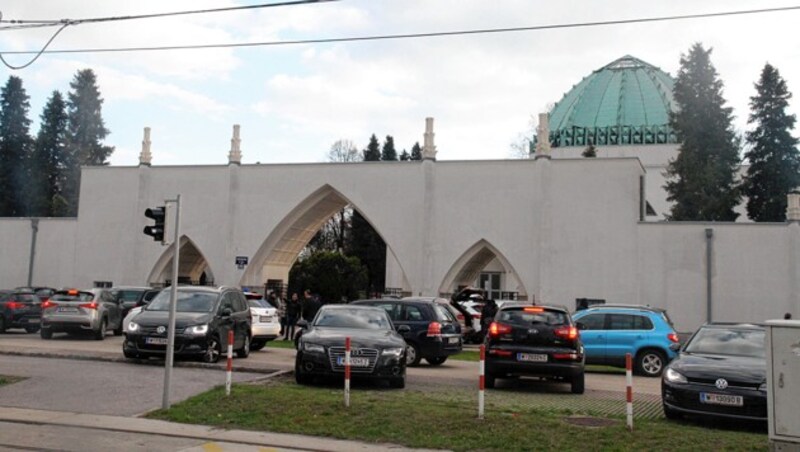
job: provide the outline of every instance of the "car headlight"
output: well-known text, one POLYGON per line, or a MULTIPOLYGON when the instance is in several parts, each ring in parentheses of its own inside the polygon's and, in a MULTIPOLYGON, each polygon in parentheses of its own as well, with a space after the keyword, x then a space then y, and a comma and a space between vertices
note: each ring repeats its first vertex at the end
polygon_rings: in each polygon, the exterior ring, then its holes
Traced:
POLYGON ((664 374, 665 380, 672 383, 688 383, 688 382, 685 376, 669 367, 664 374))
POLYGON ((765 381, 759 386, 758 390, 763 392, 767 392, 767 382, 765 381))
POLYGON ((399 357, 402 353, 404 349, 401 347, 397 347, 399 348, 389 348, 383 349, 381 353, 383 357, 384 356, 390 356, 399 357))
POLYGON ((131 321, 128 325, 128 330, 129 332, 133 332, 138 331, 139 327, 139 325, 135 322, 131 321))
POLYGON ((183 331, 187 334, 196 335, 204 335, 208 333, 209 328, 208 324, 205 324, 201 325, 197 325, 188 327, 183 331))
POLYGON ((321 353, 325 353, 325 349, 322 345, 304 342, 303 345, 303 350, 307 352, 321 353))

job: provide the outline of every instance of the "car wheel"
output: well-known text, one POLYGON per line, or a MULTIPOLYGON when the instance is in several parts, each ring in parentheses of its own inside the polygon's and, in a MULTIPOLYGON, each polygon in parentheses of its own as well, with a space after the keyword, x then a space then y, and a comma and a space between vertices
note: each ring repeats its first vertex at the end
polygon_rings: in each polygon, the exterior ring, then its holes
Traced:
POLYGON ((7 328, 6 325, 5 318, 1 316, 0 317, 0 333, 5 333, 7 328))
POLYGON ((390 388, 401 389, 405 388, 405 378, 403 375, 403 377, 399 377, 391 378, 389 381, 390 388))
POLYGON ((25 331, 30 334, 38 332, 40 328, 37 326, 27 326, 29 327, 25 327, 25 331))
POLYGON ((672 420, 678 420, 682 418, 682 415, 678 412, 670 408, 666 405, 664 405, 666 404, 662 405, 664 414, 667 419, 672 420))
POLYGON ((97 340, 104 340, 107 328, 107 319, 103 318, 101 322, 99 330, 98 330, 94 332, 94 339, 97 340))
POLYGON ((406 366, 413 367, 417 366, 420 362, 422 357, 420 356, 418 347, 412 343, 408 343, 406 349, 406 366))
POLYGON ((581 373, 579 376, 575 377, 571 380, 571 392, 574 394, 583 394, 585 391, 585 374, 581 373))
POLYGON ((250 345, 250 350, 253 351, 258 351, 262 349, 266 346, 267 342, 266 340, 260 340, 256 339, 258 340, 253 340, 250 345))
POLYGON ((128 350, 123 347, 123 354, 125 358, 130 359, 138 359, 139 357, 139 355, 137 353, 128 351, 128 350))
POLYGON ((446 355, 442 357, 431 357, 425 358, 428 363, 433 366, 438 366, 442 364, 447 360, 447 359, 446 355))
POLYGON ((486 389, 494 389, 496 385, 496 377, 494 374, 490 373, 487 372, 484 377, 484 385, 486 389))
POLYGON ((202 357, 202 361, 206 363, 216 363, 219 361, 221 354, 221 345, 219 341, 215 336, 209 339, 207 345, 206 350, 202 357))
POLYGON ((245 339, 242 348, 236 351, 238 359, 239 358, 246 358, 249 356, 251 348, 250 343, 250 336, 246 334, 245 339))
POLYGON ((311 377, 305 373, 302 369, 300 365, 300 360, 296 358, 295 369, 295 377, 296 383, 302 385, 308 385, 311 381, 311 377))
POLYGON ((644 376, 651 377, 657 377, 661 375, 666 363, 665 354, 657 350, 645 350, 639 353, 636 360, 636 365, 637 373, 644 376))
POLYGON ((41 338, 47 340, 52 339, 52 332, 50 329, 46 329, 42 328, 40 331, 40 334, 41 338))

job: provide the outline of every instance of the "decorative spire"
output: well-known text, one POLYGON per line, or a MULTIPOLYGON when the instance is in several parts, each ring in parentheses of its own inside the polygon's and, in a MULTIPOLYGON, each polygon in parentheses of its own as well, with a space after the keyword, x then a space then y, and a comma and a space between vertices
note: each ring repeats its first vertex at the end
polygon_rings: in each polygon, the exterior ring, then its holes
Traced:
POLYGON ((436 160, 436 155, 437 151, 434 144, 434 140, 433 123, 434 119, 429 116, 426 120, 426 126, 424 136, 424 144, 422 152, 422 156, 423 160, 436 160))
POLYGON ((786 217, 787 221, 792 222, 800 222, 800 191, 794 191, 790 192, 787 196, 787 206, 786 217))
POLYGON ((144 136, 143 138, 141 152, 139 156, 139 164, 142 165, 150 166, 152 158, 151 150, 150 131, 151 131, 150 127, 144 127, 144 136))
POLYGON ((229 164, 241 164, 242 156, 240 146, 241 142, 240 135, 240 125, 236 124, 233 127, 233 136, 231 140, 231 148, 229 154, 229 164))
POLYGON ((548 113, 541 113, 538 115, 539 119, 539 123, 537 128, 536 159, 543 158, 551 158, 551 148, 549 134, 549 117, 548 113))

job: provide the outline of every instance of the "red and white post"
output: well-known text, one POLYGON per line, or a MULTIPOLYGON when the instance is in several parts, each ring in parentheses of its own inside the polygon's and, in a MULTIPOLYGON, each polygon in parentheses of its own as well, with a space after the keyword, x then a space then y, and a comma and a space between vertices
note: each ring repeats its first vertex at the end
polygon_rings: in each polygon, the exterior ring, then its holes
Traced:
POLYGON ((627 426, 630 432, 633 430, 633 391, 632 387, 633 383, 632 374, 632 357, 630 353, 627 353, 626 356, 626 408, 627 426))
POLYGON ((351 341, 350 337, 347 337, 345 343, 345 378, 344 401, 345 407, 349 408, 350 404, 350 383, 351 361, 351 341))
POLYGON ((226 396, 229 396, 231 391, 232 377, 232 369, 233 351, 234 333, 232 330, 228 332, 227 357, 226 380, 226 396))
POLYGON ((478 419, 484 419, 484 402, 485 380, 485 345, 481 345, 480 349, 479 382, 478 407, 478 419))

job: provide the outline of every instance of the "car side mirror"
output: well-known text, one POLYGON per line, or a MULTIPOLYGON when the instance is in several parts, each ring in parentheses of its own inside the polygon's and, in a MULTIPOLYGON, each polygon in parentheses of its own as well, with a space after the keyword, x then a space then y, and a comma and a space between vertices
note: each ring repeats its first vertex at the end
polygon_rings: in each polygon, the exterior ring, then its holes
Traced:
POLYGON ((580 322, 576 322, 577 329, 580 330, 586 330, 586 325, 584 323, 580 322))
POLYGON ((412 332, 410 326, 406 325, 400 325, 396 327, 396 331, 401 334, 412 332))
POLYGON ((233 312, 232 309, 228 308, 225 308, 221 311, 220 316, 223 317, 229 317, 231 316, 233 312))
POLYGON ((681 348, 682 347, 680 343, 673 343, 669 345, 670 350, 671 350, 675 352, 680 352, 681 348))
POLYGON ((301 328, 302 329, 307 329, 309 325, 307 321, 308 320, 302 319, 296 323, 296 326, 301 328))

